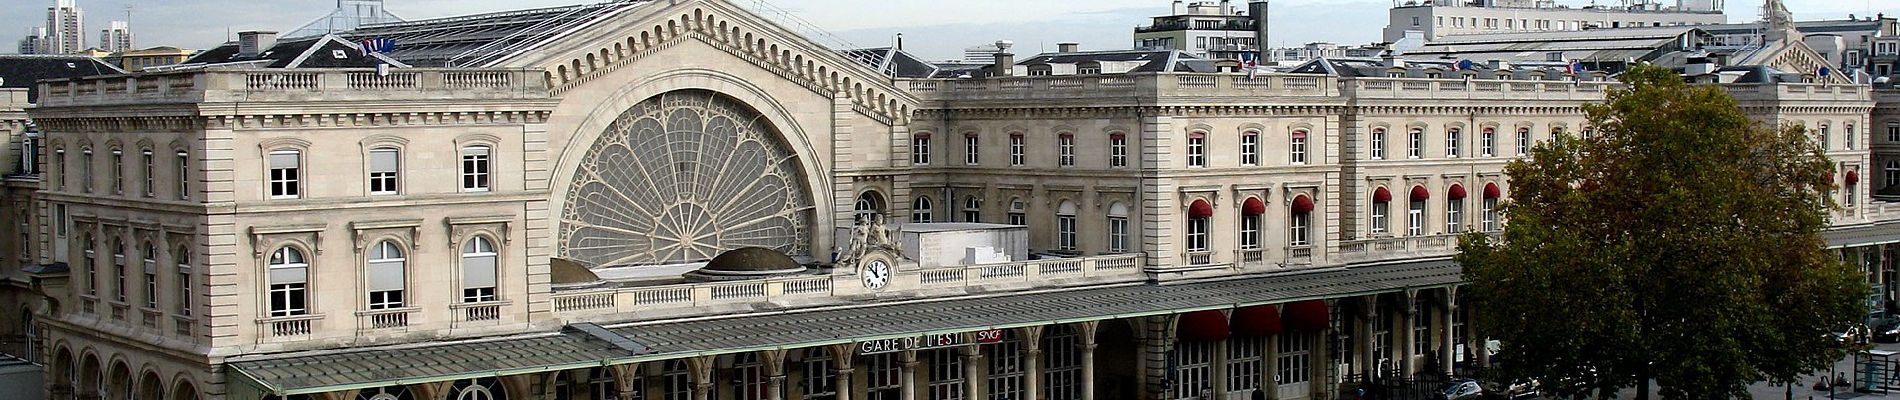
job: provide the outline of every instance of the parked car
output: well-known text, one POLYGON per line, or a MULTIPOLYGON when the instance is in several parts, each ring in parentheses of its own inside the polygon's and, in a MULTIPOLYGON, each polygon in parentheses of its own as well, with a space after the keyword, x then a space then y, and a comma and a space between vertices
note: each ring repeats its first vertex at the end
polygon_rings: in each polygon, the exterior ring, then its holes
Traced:
POLYGON ((1436 393, 1435 400, 1476 400, 1485 397, 1485 391, 1483 387, 1477 380, 1469 379, 1458 379, 1447 383, 1436 393))
POLYGON ((1877 321, 1872 332, 1872 340, 1881 343, 1893 343, 1900 342, 1900 318, 1889 318, 1877 321))
POLYGON ((1868 342, 1869 336, 1869 329, 1864 325, 1858 323, 1854 323, 1844 329, 1841 329, 1831 333, 1831 336, 1834 340, 1837 346, 1844 347, 1868 342))
POLYGON ((1537 381, 1533 380, 1517 380, 1509 383, 1495 382, 1485 382, 1483 385, 1488 398, 1495 399, 1515 400, 1525 398, 1534 397, 1538 395, 1539 386, 1537 381))

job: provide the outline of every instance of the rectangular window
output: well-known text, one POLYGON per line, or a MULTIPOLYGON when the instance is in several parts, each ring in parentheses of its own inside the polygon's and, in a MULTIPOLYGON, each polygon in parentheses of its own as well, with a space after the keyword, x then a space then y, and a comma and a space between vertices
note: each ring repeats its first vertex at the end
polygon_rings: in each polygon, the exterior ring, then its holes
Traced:
POLYGON ((62 148, 54 151, 52 162, 53 164, 52 171, 48 171, 52 178, 55 190, 64 190, 66 178, 65 176, 68 172, 66 165, 66 151, 62 148))
POLYGON ((1253 166, 1259 164, 1259 135, 1253 132, 1249 132, 1241 136, 1240 156, 1242 165, 1253 166))
POLYGON ((1026 163, 1026 148, 1024 135, 1012 135, 1009 140, 1010 162, 1012 166, 1024 166, 1026 163))
POLYGON ((965 381, 964 374, 965 370, 959 350, 955 348, 928 350, 929 361, 928 382, 928 400, 965 400, 965 381))
POLYGON ((146 197, 156 197, 156 161, 152 150, 146 149, 141 151, 142 172, 143 184, 143 195, 146 197))
POLYGON ((1448 200, 1446 212, 1447 226, 1446 233, 1451 234, 1463 233, 1462 218, 1462 214, 1464 207, 1464 202, 1461 200, 1448 200))
POLYGON ((1430 300, 1422 297, 1418 299, 1411 315, 1412 323, 1413 354, 1422 355, 1433 354, 1431 347, 1431 331, 1436 319, 1431 317, 1430 300))
POLYGON ((1382 234, 1387 232, 1388 228, 1388 221, 1389 203, 1374 202, 1371 208, 1370 227, 1370 232, 1377 234, 1382 234))
POLYGON ((1289 224, 1289 245, 1294 246, 1306 246, 1310 245, 1310 213, 1296 213, 1291 216, 1291 220, 1289 224))
POLYGON ((1900 123, 1890 123, 1886 126, 1887 130, 1888 142, 1900 143, 1900 123))
POLYGON ((965 145, 966 165, 970 165, 972 166, 979 165, 979 137, 972 135, 967 135, 965 138, 965 145))
MULTIPOLYGON (((465 252, 463 256, 463 268, 462 281, 463 293, 462 302, 469 303, 493 302, 498 300, 497 287, 497 255, 492 247, 472 248, 473 252, 465 252)), ((475 244, 479 246, 489 246, 488 242, 484 240, 475 244)))
POLYGON ((191 194, 190 184, 191 176, 191 168, 189 154, 183 150, 176 153, 175 158, 177 169, 177 175, 175 179, 177 195, 180 200, 191 200, 191 194))
POLYGON ((1386 130, 1381 128, 1373 130, 1370 140, 1371 145, 1370 156, 1371 160, 1382 160, 1386 158, 1386 130))
POLYGON ((111 166, 110 177, 112 181, 113 194, 123 194, 125 186, 124 167, 125 161, 123 151, 119 149, 111 149, 110 168, 111 166))
POLYGON ((808 353, 808 357, 803 364, 805 374, 804 391, 804 399, 813 400, 833 398, 837 395, 836 378, 837 371, 832 366, 831 358, 823 356, 812 357, 808 353))
POLYGON ((397 149, 374 149, 369 152, 370 172, 368 178, 370 195, 391 195, 399 193, 399 171, 400 153, 397 149))
POLYGON ((1125 136, 1119 134, 1111 136, 1110 142, 1111 148, 1111 158, 1110 162, 1111 166, 1118 168, 1127 166, 1127 142, 1125 136))
POLYGON ((1182 340, 1176 344, 1173 354, 1174 393, 1172 399, 1193 399, 1212 398, 1212 368, 1214 342, 1182 340))
POLYGON ((1242 249, 1252 250, 1260 248, 1260 230, 1261 216, 1255 215, 1250 215, 1242 217, 1240 236, 1242 249))
POLYGON ((274 151, 269 154, 270 174, 269 172, 270 196, 274 199, 292 199, 299 198, 301 194, 300 181, 300 167, 301 161, 300 152, 295 150, 274 151))
POLYGON ((930 162, 931 138, 927 135, 919 135, 913 139, 912 148, 913 165, 928 165, 930 162))
POLYGON ((1451 158, 1458 158, 1462 156, 1460 145, 1462 137, 1462 131, 1458 128, 1452 128, 1447 131, 1446 157, 1451 158))
POLYGON ((467 192, 484 192, 489 191, 491 187, 492 149, 487 146, 469 146, 462 149, 461 163, 462 191, 467 192))
POLYGON ((1075 149, 1073 136, 1068 134, 1063 134, 1058 138, 1059 156, 1059 165, 1063 167, 1073 167, 1075 164, 1075 149))
POLYGON ((1013 337, 1013 332, 1005 331, 1006 341, 984 345, 983 353, 989 361, 987 393, 989 400, 1015 400, 1023 397, 1025 372, 1026 372, 1021 340, 1013 337))
POLYGON ((1312 361, 1310 355, 1312 347, 1312 338, 1310 334, 1299 332, 1292 332, 1279 335, 1276 381, 1280 384, 1284 385, 1306 383, 1311 381, 1310 366, 1312 361))
POLYGON ((1009 225, 1026 226, 1026 214, 1018 211, 1013 211, 1008 214, 1009 225))
POLYGON ((1423 227, 1424 225, 1424 215, 1426 203, 1422 201, 1413 201, 1408 212, 1408 225, 1407 236, 1420 236, 1424 235, 1423 227))
POLYGON ((1110 253, 1123 253, 1127 252, 1128 246, 1128 220, 1124 217, 1111 217, 1108 219, 1109 227, 1109 249, 1110 253))
POLYGON ((1517 132, 1517 156, 1522 157, 1527 155, 1530 153, 1532 140, 1529 128, 1520 128, 1517 132))
POLYGON ((1297 131, 1292 134, 1290 141, 1290 160, 1293 165, 1303 165, 1307 163, 1307 132, 1303 131, 1297 131))
POLYGON ((1059 238, 1059 250, 1068 251, 1072 252, 1077 250, 1076 231, 1076 217, 1071 215, 1058 216, 1059 238))
POLYGON ((142 267, 145 299, 144 304, 144 309, 157 309, 158 301, 158 292, 157 279, 156 260, 148 258, 143 261, 142 267))
POLYGON ((1485 128, 1482 134, 1481 143, 1482 157, 1495 157, 1496 137, 1495 129, 1491 128, 1485 128))
POLYGON ((116 275, 112 286, 113 292, 113 299, 121 304, 127 302, 127 272, 126 257, 121 246, 115 246, 113 258, 113 273, 116 275))
POLYGON ((1263 381, 1263 363, 1267 342, 1265 337, 1257 336, 1237 336, 1228 340, 1227 370, 1228 384, 1227 391, 1232 392, 1243 392, 1261 389, 1263 381))
POLYGON ((1187 145, 1188 157, 1187 159, 1188 167, 1193 168, 1205 167, 1206 163, 1205 150, 1205 134, 1197 133, 1189 136, 1187 145))
POLYGON ((1424 139, 1422 130, 1418 129, 1412 129, 1408 136, 1408 158, 1413 159, 1417 159, 1422 158, 1422 151, 1424 139))
POLYGON ((188 316, 192 315, 193 305, 193 288, 192 269, 190 264, 181 262, 177 267, 177 313, 183 316, 188 316))
POLYGON ((1209 245, 1208 232, 1209 222, 1207 218, 1192 218, 1188 220, 1188 239, 1187 244, 1189 252, 1204 252, 1209 251, 1209 245))
POLYGON ((1487 232, 1496 232, 1500 229, 1497 223, 1498 219, 1498 199, 1483 199, 1482 217, 1483 229, 1487 232))
POLYGON ((1853 150, 1857 148, 1858 139, 1855 125, 1851 123, 1845 125, 1844 137, 1845 141, 1845 148, 1849 150, 1853 150))

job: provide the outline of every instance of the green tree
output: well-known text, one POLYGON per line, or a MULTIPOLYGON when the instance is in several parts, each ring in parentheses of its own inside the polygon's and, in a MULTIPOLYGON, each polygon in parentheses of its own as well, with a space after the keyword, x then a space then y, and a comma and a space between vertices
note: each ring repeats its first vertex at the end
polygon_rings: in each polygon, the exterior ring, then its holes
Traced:
POLYGON ((1685 84, 1674 71, 1645 65, 1620 75, 1625 87, 1609 92, 1607 102, 1584 107, 1596 135, 1591 138, 1563 137, 1535 148, 1532 159, 1507 166, 1512 192, 1504 212, 1509 223, 1500 240, 1473 234, 1461 239, 1460 256, 1479 329, 1504 344, 1498 358, 1506 376, 1538 379, 1546 390, 1570 399, 1635 387, 1646 400, 1653 380, 1664 398, 1746 398, 1746 385, 1759 381, 1794 382, 1801 374, 1825 368, 1844 354, 1833 346, 1829 332, 1860 320, 1869 288, 1858 271, 1832 256, 1820 234, 1829 224, 1834 169, 1803 127, 1762 128, 1746 118, 1732 97, 1719 87, 1685 84))

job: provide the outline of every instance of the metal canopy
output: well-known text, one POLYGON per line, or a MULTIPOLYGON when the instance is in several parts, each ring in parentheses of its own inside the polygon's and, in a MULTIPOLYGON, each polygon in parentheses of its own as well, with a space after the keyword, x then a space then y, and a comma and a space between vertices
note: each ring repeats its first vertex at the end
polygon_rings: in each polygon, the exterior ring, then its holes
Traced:
POLYGON ((254 387, 259 393, 289 395, 516 374, 772 349, 789 349, 922 335, 1154 315, 1386 293, 1406 289, 1448 286, 1462 282, 1461 269, 1446 258, 1286 275, 1262 276, 1162 285, 1141 284, 936 300, 868 301, 862 305, 734 316, 702 320, 642 323, 609 327, 612 332, 652 348, 652 354, 630 356, 626 350, 581 331, 447 343, 339 350, 333 353, 280 355, 229 362, 232 381, 254 387))

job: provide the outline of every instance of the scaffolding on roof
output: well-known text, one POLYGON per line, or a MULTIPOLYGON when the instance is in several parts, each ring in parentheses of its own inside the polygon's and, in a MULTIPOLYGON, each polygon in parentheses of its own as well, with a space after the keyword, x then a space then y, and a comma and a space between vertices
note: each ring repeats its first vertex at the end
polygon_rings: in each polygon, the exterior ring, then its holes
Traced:
POLYGON ((409 64, 422 67, 482 67, 587 26, 635 6, 650 3, 652 0, 614 0, 593 4, 513 11, 414 21, 367 25, 340 35, 353 40, 375 38, 395 40, 397 47, 389 56, 409 64))

